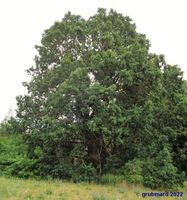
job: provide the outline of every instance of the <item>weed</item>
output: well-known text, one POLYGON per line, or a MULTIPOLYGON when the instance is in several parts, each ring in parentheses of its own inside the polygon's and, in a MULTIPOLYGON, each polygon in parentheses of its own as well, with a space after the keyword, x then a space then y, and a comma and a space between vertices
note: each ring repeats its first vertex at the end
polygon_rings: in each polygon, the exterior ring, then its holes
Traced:
POLYGON ((103 175, 101 178, 101 182, 102 184, 115 185, 122 182, 124 178, 125 177, 117 175, 109 174, 105 174, 107 175, 103 175))
POLYGON ((102 194, 93 194, 92 198, 94 199, 92 200, 109 200, 108 196, 107 198, 106 195, 102 194))
POLYGON ((52 195, 52 191, 49 189, 47 190, 46 190, 45 194, 48 195, 52 195))

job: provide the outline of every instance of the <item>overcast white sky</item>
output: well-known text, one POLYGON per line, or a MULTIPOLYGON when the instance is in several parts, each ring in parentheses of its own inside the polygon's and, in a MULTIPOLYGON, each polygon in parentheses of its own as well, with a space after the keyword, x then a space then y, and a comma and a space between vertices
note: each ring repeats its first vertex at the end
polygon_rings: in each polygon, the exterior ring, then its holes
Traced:
POLYGON ((43 31, 51 26, 54 22, 62 19, 65 13, 70 11, 74 14, 78 14, 86 18, 96 13, 99 6, 108 9, 112 8, 123 14, 131 17, 136 24, 139 32, 146 34, 152 45, 150 51, 160 54, 164 54, 168 63, 171 64, 178 64, 185 73, 185 79, 187 79, 187 61, 186 57, 187 47, 187 0, 0 0, 0 120, 3 120, 10 108, 15 109, 16 105, 15 96, 25 93, 21 83, 24 81, 28 80, 25 70, 34 64, 33 58, 36 53, 34 47, 35 43, 39 45, 43 31))

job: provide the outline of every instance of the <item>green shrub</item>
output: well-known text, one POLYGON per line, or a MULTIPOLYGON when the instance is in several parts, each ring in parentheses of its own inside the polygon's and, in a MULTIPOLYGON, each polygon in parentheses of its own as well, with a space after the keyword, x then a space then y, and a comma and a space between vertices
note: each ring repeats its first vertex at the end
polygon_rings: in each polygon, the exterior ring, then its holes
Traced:
POLYGON ((147 159, 144 164, 143 175, 144 173, 144 180, 143 182, 145 186, 152 188, 176 188, 183 185, 183 182, 185 178, 185 174, 183 173, 180 174, 177 169, 173 164, 172 159, 170 152, 167 148, 165 148, 161 151, 160 151, 158 155, 153 159, 147 159))
POLYGON ((119 175, 107 174, 103 175, 102 174, 101 180, 100 180, 102 184, 115 185, 118 183, 122 182, 124 179, 124 177, 119 175))
POLYGON ((97 175, 96 170, 91 164, 87 165, 83 164, 79 166, 74 169, 74 174, 72 178, 73 178, 73 181, 78 182, 84 181, 86 182, 90 182, 95 180, 97 175))
POLYGON ((110 156, 106 158, 106 162, 104 168, 104 174, 105 172, 109 173, 114 174, 118 173, 118 169, 121 167, 123 162, 122 161, 120 157, 115 155, 110 155, 110 156))
POLYGON ((89 164, 89 165, 84 164, 77 166, 73 166, 73 164, 67 161, 67 162, 62 163, 54 166, 54 167, 51 172, 51 176, 54 178, 62 179, 71 180, 75 182, 90 182, 95 180, 97 175, 96 170, 93 166, 89 164))
MULTIPOLYGON (((16 176, 20 178, 23 178, 34 177, 36 174, 35 166, 36 162, 35 160, 32 160, 26 157, 16 157, 15 159, 11 161, 13 163, 9 164, 4 168, 3 175, 14 176, 16 176)), ((10 160, 8 161, 10 162, 10 160)))
POLYGON ((143 184, 148 187, 156 189, 157 188, 175 188, 179 186, 182 186, 182 184, 184 180, 184 174, 182 173, 180 174, 177 169, 173 164, 173 162, 172 157, 170 153, 169 148, 166 147, 158 153, 156 157, 152 158, 142 159, 144 160, 135 159, 130 161, 123 167, 119 170, 121 174, 123 174, 128 182, 133 183, 143 184))
POLYGON ((21 135, 0 135, 0 174, 2 175, 13 176, 17 176, 23 178, 34 176, 36 171, 36 160, 32 160, 27 157, 27 154, 26 147, 23 142, 22 137, 21 135))
MULTIPOLYGON (((55 165, 53 169, 51 171, 51 173, 50 173, 53 178, 61 179, 65 179, 70 180, 73 176, 73 168, 72 164, 67 161, 66 162, 55 165)), ((51 170, 46 170, 49 171, 51 170)), ((42 171, 44 171, 43 169, 42 171)))
POLYGON ((125 179, 128 181, 126 182, 133 183, 137 183, 135 184, 143 183, 143 177, 142 172, 143 162, 141 160, 135 159, 130 161, 125 165, 126 166, 120 169, 122 170, 120 170, 123 175, 124 173, 125 179))

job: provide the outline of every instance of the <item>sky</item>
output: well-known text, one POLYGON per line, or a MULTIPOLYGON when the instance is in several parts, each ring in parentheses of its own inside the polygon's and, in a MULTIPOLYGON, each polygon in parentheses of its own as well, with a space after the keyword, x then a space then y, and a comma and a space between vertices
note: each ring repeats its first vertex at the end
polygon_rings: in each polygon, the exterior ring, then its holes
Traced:
POLYGON ((25 71, 25 70, 34 65, 34 57, 36 53, 34 46, 40 43, 41 38, 44 31, 52 26, 55 21, 60 21, 69 10, 74 14, 78 14, 87 19, 90 16, 94 15, 99 7, 105 8, 108 10, 112 8, 125 16, 129 16, 136 24, 138 32, 146 34, 151 44, 150 52, 160 54, 164 54, 168 64, 177 64, 184 72, 184 78, 187 79, 187 56, 185 55, 187 52, 187 28, 186 24, 187 16, 187 0, 0 0, 0 121, 10 114, 10 110, 16 110, 16 102, 15 97, 24 94, 26 91, 22 85, 22 82, 30 80, 25 71))

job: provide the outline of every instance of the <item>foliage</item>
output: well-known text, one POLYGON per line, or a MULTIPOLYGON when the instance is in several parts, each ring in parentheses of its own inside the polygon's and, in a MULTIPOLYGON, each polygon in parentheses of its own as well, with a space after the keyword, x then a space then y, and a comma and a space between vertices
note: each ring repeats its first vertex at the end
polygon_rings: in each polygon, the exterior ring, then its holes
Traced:
POLYGON ((128 162, 125 166, 125 167, 120 170, 122 174, 124 174, 126 180, 130 183, 143 184, 143 163, 144 165, 143 161, 137 160, 139 159, 135 159, 133 160, 128 162))
POLYGON ((17 114, 11 123, 14 130, 23 134, 25 143, 28 147, 28 153, 29 159, 39 161, 38 169, 41 175, 61 178, 70 177, 76 172, 76 166, 86 166, 86 172, 93 173, 88 166, 94 167, 100 177, 103 172, 108 173, 124 167, 129 181, 141 182, 142 178, 140 174, 141 168, 140 160, 151 157, 147 167, 147 171, 159 168, 154 160, 165 147, 171 150, 171 157, 161 157, 161 162, 169 161, 167 165, 163 165, 158 173, 148 172, 147 177, 143 174, 145 184, 152 187, 161 186, 157 179, 169 187, 178 184, 182 178, 181 172, 186 170, 185 165, 187 161, 186 154, 186 127, 187 123, 186 118, 187 98, 186 85, 182 78, 182 73, 179 67, 167 64, 163 55, 150 54, 149 50, 150 44, 145 35, 137 32, 135 25, 129 17, 125 17, 112 9, 107 13, 105 9, 99 9, 95 15, 86 20, 79 16, 67 13, 60 22, 55 22, 53 26, 44 32, 40 45, 35 46, 38 52, 35 58, 35 65, 26 71, 31 77, 31 81, 23 84, 28 89, 28 94, 17 97, 17 114), (168 168, 171 181, 163 175, 168 168), (137 175, 129 168, 135 164, 137 175), (114 163, 110 162, 115 158, 114 163))
POLYGON ((122 174, 124 174, 125 178, 129 183, 144 184, 144 185, 155 189, 156 188, 176 188, 183 185, 183 181, 185 180, 184 173, 180 173, 177 169, 173 164, 173 160, 170 152, 167 147, 164 147, 163 150, 160 150, 156 157, 151 158, 149 157, 141 160, 135 159, 130 161, 123 167, 118 171, 122 174))
POLYGON ((19 130, 20 132, 19 128, 20 128, 18 121, 13 117, 8 117, 4 119, 0 124, 0 133, 1 135, 14 134, 19 134, 19 130))
POLYGON ((12 135, 6 136, 4 135, 0 135, 0 174, 2 175, 13 176, 17 176, 23 178, 30 177, 34 177, 32 176, 36 175, 36 170, 35 166, 37 161, 29 159, 26 155, 27 154, 26 147, 23 143, 22 137, 19 135, 12 135))
POLYGON ((73 166, 72 164, 64 163, 65 164, 61 164, 54 167, 51 173, 51 177, 59 179, 63 179, 72 180, 72 181, 77 183, 78 182, 91 182, 96 180, 96 176, 97 176, 95 168, 90 165, 86 165, 84 164, 77 166, 73 166))
MULTIPOLYGON (((71 179, 73 175, 73 166, 71 164, 65 163, 63 164, 62 164, 54 166, 54 167, 51 171, 51 173, 47 172, 49 173, 45 173, 52 176, 51 177, 59 179, 71 179)), ((44 171, 43 169, 42 171, 44 171)))
POLYGON ((153 188, 176 188, 183 185, 183 181, 185 180, 184 173, 180 174, 179 172, 178 174, 177 168, 173 165, 171 155, 168 149, 166 148, 162 149, 156 157, 157 158, 150 159, 146 161, 143 172, 144 176, 144 185, 153 188))
POLYGON ((4 165, 3 168, 3 175, 12 176, 16 176, 21 178, 25 178, 32 177, 36 176, 35 171, 35 167, 34 167, 36 162, 33 160, 31 160, 26 157, 17 157, 16 159, 10 160, 7 161, 2 163, 4 165))
POLYGON ((83 182, 81 181, 87 182, 96 181, 96 178, 97 174, 95 168, 89 164, 90 165, 81 164, 83 165, 78 166, 74 169, 74 173, 73 178, 72 176, 74 182, 83 182))
POLYGON ((119 156, 120 155, 110 155, 106 158, 106 162, 103 168, 103 173, 107 173, 114 174, 118 175, 123 174, 120 169, 121 169, 121 166, 123 166, 124 162, 119 156))

